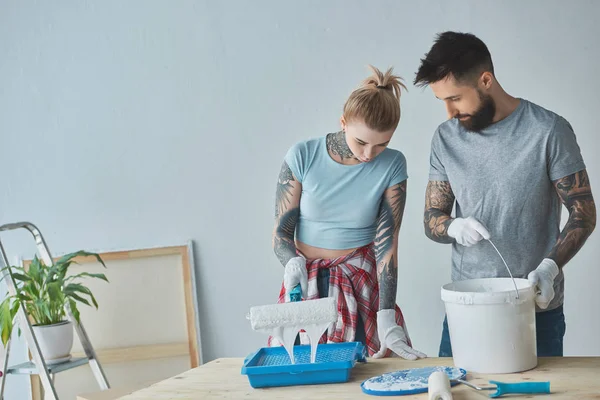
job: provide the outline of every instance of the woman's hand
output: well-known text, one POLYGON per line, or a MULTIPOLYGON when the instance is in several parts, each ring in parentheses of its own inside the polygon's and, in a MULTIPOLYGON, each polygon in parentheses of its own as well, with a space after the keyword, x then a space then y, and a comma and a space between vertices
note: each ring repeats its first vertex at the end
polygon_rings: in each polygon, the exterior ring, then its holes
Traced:
POLYGON ((306 299, 307 297, 308 277, 306 263, 306 258, 299 256, 290 259, 285 266, 284 279, 283 281, 286 292, 286 298, 289 298, 289 293, 299 284, 301 285, 302 293, 302 297, 306 299))

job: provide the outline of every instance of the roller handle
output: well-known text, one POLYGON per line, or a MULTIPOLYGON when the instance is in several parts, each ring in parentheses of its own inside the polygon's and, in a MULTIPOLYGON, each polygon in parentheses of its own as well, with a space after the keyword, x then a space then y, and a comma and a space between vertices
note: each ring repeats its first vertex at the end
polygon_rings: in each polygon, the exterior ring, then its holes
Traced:
POLYGON ((546 393, 550 393, 550 382, 531 382, 509 383, 505 383, 494 381, 490 381, 490 383, 496 385, 497 391, 489 396, 493 398, 499 397, 505 394, 523 394, 546 393))
POLYGON ((367 361, 366 356, 367 358, 367 350, 365 346, 361 343, 359 343, 356 350, 355 357, 354 357, 357 362, 366 363, 367 361))
POLYGON ((290 302, 294 302, 301 301, 302 299, 302 291, 300 283, 291 290, 289 294, 290 298, 290 302))

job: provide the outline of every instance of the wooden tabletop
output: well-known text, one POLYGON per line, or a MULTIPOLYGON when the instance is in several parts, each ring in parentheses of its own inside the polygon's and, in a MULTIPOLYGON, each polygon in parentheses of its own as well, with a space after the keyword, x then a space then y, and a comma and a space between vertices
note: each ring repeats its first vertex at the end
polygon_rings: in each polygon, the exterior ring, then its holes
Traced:
MULTIPOLYGON (((255 389, 250 386, 247 376, 241 374, 243 358, 221 358, 181 374, 118 398, 124 400, 156 399, 160 400, 233 399, 312 399, 372 399, 377 397, 364 394, 359 385, 366 379, 387 372, 409 368, 432 366, 452 366, 452 358, 431 358, 415 361, 408 361, 397 358, 375 359, 368 359, 367 363, 359 363, 352 369, 350 381, 346 383, 255 389)), ((548 399, 600 399, 600 357, 567 357, 563 358, 540 358, 538 367, 530 371, 514 374, 492 375, 468 374, 467 380, 484 387, 491 380, 506 382, 537 381, 550 381, 552 393, 548 399)), ((481 393, 463 385, 457 385, 452 389, 453 399, 486 399, 489 392, 481 393)), ((402 396, 403 400, 417 399, 422 400, 427 398, 426 394, 402 396)), ((531 395, 515 396, 510 398, 545 398, 549 395, 531 395)), ((94 397, 78 397, 82 400, 94 400, 94 397)))

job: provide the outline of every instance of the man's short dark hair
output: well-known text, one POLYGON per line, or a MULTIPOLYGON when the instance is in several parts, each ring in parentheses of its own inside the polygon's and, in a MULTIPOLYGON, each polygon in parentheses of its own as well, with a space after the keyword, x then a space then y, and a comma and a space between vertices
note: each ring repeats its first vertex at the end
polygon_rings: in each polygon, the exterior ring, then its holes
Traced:
POLYGON ((486 71, 494 74, 493 64, 489 50, 482 40, 469 33, 447 31, 437 35, 433 46, 422 60, 414 81, 415 86, 425 86, 442 80, 451 74, 459 83, 473 83, 480 74, 486 71))

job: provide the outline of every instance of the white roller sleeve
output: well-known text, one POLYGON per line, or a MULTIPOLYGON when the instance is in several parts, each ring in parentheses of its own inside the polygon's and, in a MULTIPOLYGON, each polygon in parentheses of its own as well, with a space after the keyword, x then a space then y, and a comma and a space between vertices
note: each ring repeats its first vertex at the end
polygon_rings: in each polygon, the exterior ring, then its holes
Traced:
POLYGON ((253 330, 264 330, 287 326, 292 326, 327 323, 333 323, 337 321, 338 316, 336 300, 333 298, 328 297, 319 299, 259 306, 255 306, 250 309, 250 316, 251 326, 253 330))
POLYGON ((428 381, 428 400, 452 400, 451 388, 449 379, 446 373, 441 371, 436 371, 429 376, 428 381))

